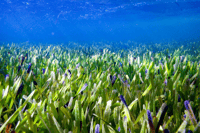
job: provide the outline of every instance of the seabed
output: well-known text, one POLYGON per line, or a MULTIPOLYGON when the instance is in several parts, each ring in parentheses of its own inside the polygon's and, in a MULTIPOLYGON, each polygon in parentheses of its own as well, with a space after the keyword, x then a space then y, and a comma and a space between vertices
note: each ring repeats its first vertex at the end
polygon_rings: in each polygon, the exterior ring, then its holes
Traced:
POLYGON ((190 132, 199 133, 200 131, 200 67, 200 41, 187 41, 185 42, 162 43, 140 44, 131 42, 125 43, 97 43, 89 46, 75 45, 44 45, 46 46, 17 45, 13 44, 9 45, 1 46, 0 51, 0 132, 43 133, 49 132, 56 133, 67 133, 71 132, 76 133, 100 132, 107 133, 111 132, 132 133, 148 133, 153 132, 157 133, 162 132, 167 133, 190 132))

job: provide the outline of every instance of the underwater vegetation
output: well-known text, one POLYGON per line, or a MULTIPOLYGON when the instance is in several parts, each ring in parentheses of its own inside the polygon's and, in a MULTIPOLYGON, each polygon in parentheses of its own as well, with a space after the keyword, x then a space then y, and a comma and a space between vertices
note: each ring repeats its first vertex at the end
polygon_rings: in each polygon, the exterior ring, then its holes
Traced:
POLYGON ((24 48, 13 45, 0 47, 0 132, 22 132, 27 133, 31 132, 36 133, 56 132, 65 133, 71 132, 76 133, 82 132, 83 133, 101 133, 117 132, 124 133, 157 133, 161 132, 168 133, 190 132, 199 133, 200 129, 200 48, 200 42, 191 42, 187 45, 174 45, 166 44, 139 45, 132 47, 126 44, 127 48, 123 50, 117 50, 111 46, 105 47, 98 46, 70 48, 65 46, 31 46, 24 48))

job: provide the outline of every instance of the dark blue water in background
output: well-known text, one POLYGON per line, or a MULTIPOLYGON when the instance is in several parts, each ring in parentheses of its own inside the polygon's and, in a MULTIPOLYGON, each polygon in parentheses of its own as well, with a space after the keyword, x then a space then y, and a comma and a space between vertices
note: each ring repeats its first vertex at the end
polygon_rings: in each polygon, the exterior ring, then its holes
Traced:
POLYGON ((137 42, 155 42, 178 41, 199 38, 200 34, 200 0, 0 0, 0 43, 8 43, 12 42, 17 43, 25 42, 36 43, 66 43, 70 41, 75 42, 91 42, 108 41, 115 42, 120 41, 125 42, 129 40, 137 42))

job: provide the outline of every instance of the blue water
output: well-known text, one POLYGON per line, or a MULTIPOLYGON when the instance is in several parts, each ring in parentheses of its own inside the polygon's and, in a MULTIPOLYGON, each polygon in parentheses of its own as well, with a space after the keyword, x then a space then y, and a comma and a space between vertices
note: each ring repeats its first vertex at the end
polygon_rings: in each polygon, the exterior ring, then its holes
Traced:
POLYGON ((0 43, 8 43, 12 42, 17 43, 25 42, 34 43, 51 43, 86 42, 94 42, 105 41, 116 42, 120 41, 125 42, 129 40, 137 42, 158 42, 181 41, 189 39, 195 39, 200 37, 200 0, 0 0, 0 43))

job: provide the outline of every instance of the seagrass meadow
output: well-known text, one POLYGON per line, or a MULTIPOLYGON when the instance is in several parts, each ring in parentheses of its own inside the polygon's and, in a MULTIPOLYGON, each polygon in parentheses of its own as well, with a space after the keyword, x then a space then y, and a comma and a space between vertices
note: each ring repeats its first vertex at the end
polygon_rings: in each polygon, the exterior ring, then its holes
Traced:
POLYGON ((124 133, 169 133, 190 132, 199 133, 200 131, 200 56, 200 41, 193 42, 175 42, 171 44, 166 43, 145 45, 126 43, 122 51, 122 43, 112 44, 97 43, 99 45, 81 46, 73 47, 61 45, 33 46, 29 45, 22 47, 13 44, 0 47, 0 132, 39 133, 44 133, 48 132, 53 133, 101 133, 117 132, 124 133))

